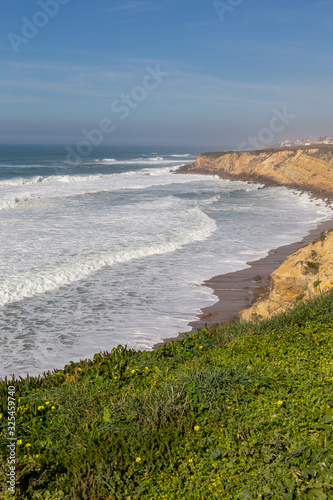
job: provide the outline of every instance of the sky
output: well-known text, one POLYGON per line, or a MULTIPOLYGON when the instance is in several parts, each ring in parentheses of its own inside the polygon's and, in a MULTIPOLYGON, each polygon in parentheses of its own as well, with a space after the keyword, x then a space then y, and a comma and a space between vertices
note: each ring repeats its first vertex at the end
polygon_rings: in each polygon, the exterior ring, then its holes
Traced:
POLYGON ((207 149, 225 149, 254 144, 274 144, 286 139, 333 134, 332 64, 333 60, 333 1, 326 0, 81 0, 2 0, 0 27, 0 143, 76 144, 83 139, 97 144, 194 146, 207 149))

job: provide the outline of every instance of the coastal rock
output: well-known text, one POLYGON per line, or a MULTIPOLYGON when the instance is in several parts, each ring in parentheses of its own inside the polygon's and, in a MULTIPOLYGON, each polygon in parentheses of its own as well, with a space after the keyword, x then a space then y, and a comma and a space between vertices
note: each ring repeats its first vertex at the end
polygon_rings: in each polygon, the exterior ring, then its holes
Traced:
POLYGON ((178 168, 178 173, 196 173, 216 175, 227 179, 248 181, 262 183, 267 186, 276 185, 282 185, 308 191, 323 198, 330 198, 333 191, 333 145, 320 145, 307 147, 277 148, 242 152, 238 151, 231 151, 199 154, 194 164, 178 168))
MULTIPOLYGON (((177 172, 182 173, 217 175, 223 179, 237 180, 260 183, 269 186, 281 185, 307 192, 316 197, 332 201, 333 185, 333 145, 320 145, 277 148, 271 148, 241 152, 242 151, 230 151, 206 153, 200 154, 192 165, 186 165, 179 168, 177 172)), ((272 274, 269 294, 259 299, 252 307, 241 312, 240 316, 242 320, 264 319, 278 313, 286 311, 302 300, 308 300, 321 293, 333 288, 333 232, 326 232, 322 237, 299 250, 287 258, 285 262, 272 274)))
POLYGON ((245 310, 240 313, 240 318, 245 321, 266 319, 275 314, 286 311, 294 306, 302 300, 306 301, 320 294, 333 288, 333 231, 327 231, 318 239, 290 255, 278 269, 272 273, 270 290, 268 296, 259 300, 250 308, 245 310))

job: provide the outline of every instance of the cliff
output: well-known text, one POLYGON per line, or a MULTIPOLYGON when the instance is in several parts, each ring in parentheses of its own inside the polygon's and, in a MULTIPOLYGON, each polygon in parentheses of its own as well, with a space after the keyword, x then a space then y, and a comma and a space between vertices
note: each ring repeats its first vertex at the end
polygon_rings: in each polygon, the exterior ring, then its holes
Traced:
MULTIPOLYGON (((226 179, 247 181, 261 183, 267 186, 281 185, 309 192, 315 196, 332 201, 333 187, 333 145, 328 145, 309 146, 278 148, 242 152, 234 151, 200 154, 194 164, 185 166, 178 169, 178 173, 196 173, 216 175, 226 179)), ((286 311, 302 300, 308 300, 320 293, 333 288, 333 232, 326 232, 323 236, 289 256, 285 261, 271 276, 268 296, 260 299, 252 307, 241 312, 240 317, 244 320, 265 319, 277 313, 286 311)))
POLYGON ((271 274, 270 282, 270 290, 268 296, 261 299, 257 302, 249 309, 244 310, 240 314, 241 319, 246 321, 250 320, 265 319, 275 314, 286 311, 294 306, 301 300, 307 301, 319 294, 332 288, 333 286, 333 231, 328 231, 315 241, 302 248, 290 255, 278 269, 271 274))
POLYGON ((241 151, 232 151, 213 153, 204 153, 199 155, 194 164, 178 168, 178 173, 197 173, 217 175, 227 179, 248 181, 262 183, 268 186, 273 185, 282 185, 308 191, 319 197, 331 199, 333 191, 333 145, 319 145, 317 146, 309 146, 285 148, 275 148, 262 150, 239 152, 241 151))

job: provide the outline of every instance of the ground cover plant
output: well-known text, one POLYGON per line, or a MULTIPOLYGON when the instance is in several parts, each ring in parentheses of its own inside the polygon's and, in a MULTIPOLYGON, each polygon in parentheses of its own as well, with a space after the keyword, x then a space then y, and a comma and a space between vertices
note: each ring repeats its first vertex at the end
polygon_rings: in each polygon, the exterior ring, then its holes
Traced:
POLYGON ((333 500, 333 293, 328 293, 307 304, 299 304, 293 311, 264 322, 234 324, 202 330, 151 352, 138 352, 121 347, 108 353, 95 355, 93 360, 69 364, 62 370, 36 377, 1 382, 0 430, 1 434, 0 477, 1 499, 14 497, 6 490, 7 458, 7 384, 16 386, 17 465, 16 498, 24 500, 133 499, 213 499, 234 500, 257 499, 285 500, 304 499, 333 500))

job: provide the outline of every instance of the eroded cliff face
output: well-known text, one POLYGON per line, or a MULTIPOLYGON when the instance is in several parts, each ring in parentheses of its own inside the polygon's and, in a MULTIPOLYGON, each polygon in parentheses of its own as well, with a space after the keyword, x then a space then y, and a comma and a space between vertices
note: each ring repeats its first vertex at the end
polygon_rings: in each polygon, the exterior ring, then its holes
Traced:
MULTIPOLYGON (((332 201, 333 195, 333 145, 319 145, 284 148, 274 148, 263 150, 241 152, 237 151, 214 153, 206 153, 199 155, 194 164, 185 166, 178 169, 178 173, 196 173, 216 175, 226 179, 264 183, 266 186, 275 185, 282 185, 307 191, 316 196, 332 201)), ((308 300, 320 293, 333 288, 333 232, 327 232, 319 239, 302 248, 290 256, 286 260, 271 276, 271 284, 268 296, 260 299, 252 307, 241 312, 240 316, 242 320, 264 319, 291 308, 301 300, 308 300)))
POLYGON ((328 231, 318 239, 290 255, 278 269, 272 273, 270 289, 268 296, 261 299, 250 308, 245 310, 240 313, 240 318, 247 321, 265 319, 294 307, 301 300, 309 300, 319 294, 333 288, 333 231, 328 231))
POLYGON ((200 173, 218 175, 223 178, 264 183, 268 185, 283 185, 308 191, 324 198, 331 198, 333 191, 333 145, 321 146, 312 147, 286 148, 261 150, 244 152, 234 151, 218 153, 206 153, 199 155, 194 164, 182 167, 178 171, 182 173, 200 173))

